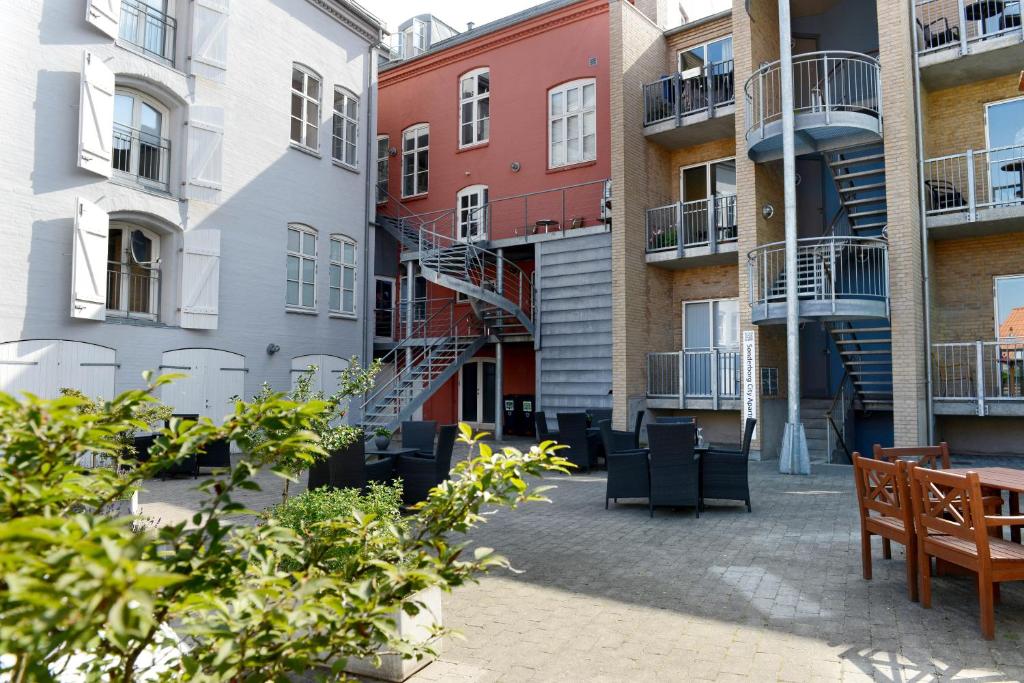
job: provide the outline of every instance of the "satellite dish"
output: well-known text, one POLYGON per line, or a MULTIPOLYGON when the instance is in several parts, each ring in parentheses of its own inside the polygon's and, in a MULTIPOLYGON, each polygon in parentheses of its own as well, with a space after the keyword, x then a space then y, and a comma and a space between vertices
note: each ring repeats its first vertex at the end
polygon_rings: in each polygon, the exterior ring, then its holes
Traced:
POLYGON ((131 234, 129 251, 132 261, 141 266, 149 268, 154 268, 159 261, 153 259, 153 241, 142 230, 133 230, 131 234))

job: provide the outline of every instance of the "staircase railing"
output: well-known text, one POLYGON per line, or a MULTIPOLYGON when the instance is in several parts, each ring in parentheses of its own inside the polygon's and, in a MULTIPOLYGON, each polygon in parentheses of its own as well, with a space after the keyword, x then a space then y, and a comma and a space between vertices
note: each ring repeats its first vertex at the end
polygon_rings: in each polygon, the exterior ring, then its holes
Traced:
POLYGON ((396 385, 405 380, 407 375, 425 362, 430 363, 436 356, 439 349, 445 346, 456 345, 463 339, 475 339, 484 333, 483 327, 473 312, 468 310, 459 314, 454 300, 449 300, 428 315, 422 320, 414 322, 412 329, 386 354, 379 360, 383 366, 393 365, 395 369, 394 375, 386 381, 376 386, 368 393, 361 406, 364 415, 366 410, 388 394, 396 385))
POLYGON ((847 425, 849 414, 853 407, 856 393, 853 386, 852 377, 847 370, 845 371, 826 415, 828 443, 828 459, 830 463, 837 444, 842 449, 846 456, 848 462, 852 465, 852 454, 846 442, 847 430, 847 425))

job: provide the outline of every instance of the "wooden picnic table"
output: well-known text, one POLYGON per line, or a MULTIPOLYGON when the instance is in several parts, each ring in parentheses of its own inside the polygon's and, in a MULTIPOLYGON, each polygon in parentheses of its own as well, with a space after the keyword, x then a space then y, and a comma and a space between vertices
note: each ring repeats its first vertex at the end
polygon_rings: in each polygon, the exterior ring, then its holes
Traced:
MULTIPOLYGON (((979 468, 963 467, 946 470, 952 473, 963 475, 972 471, 978 473, 980 482, 983 489, 996 489, 1009 492, 1009 515, 1020 515, 1020 494, 1024 492, 1024 471, 1005 467, 983 467, 979 468)), ((1021 543, 1021 532, 1020 527, 1014 525, 1011 529, 1011 541, 1021 543)))

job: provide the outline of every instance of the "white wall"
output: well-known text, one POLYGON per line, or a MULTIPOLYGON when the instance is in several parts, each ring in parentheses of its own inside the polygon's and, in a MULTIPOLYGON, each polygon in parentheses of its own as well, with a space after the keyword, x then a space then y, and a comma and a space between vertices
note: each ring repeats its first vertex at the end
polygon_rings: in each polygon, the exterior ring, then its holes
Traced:
POLYGON ((375 167, 368 161, 366 139, 375 140, 375 115, 366 115, 377 80, 369 40, 321 11, 311 0, 231 0, 224 84, 186 74, 192 1, 171 0, 179 20, 176 70, 121 47, 86 21, 86 0, 15 1, 6 11, 0 37, 9 58, 0 74, 0 116, 4 146, 0 167, 0 342, 36 338, 58 338, 102 344, 117 350, 116 390, 140 385, 140 372, 158 367, 163 351, 185 347, 213 347, 246 355, 246 394, 252 394, 265 379, 282 391, 290 386, 291 357, 308 354, 363 355, 364 339, 362 324, 367 270, 366 197, 375 167), (217 229, 222 233, 218 330, 188 330, 178 327, 181 282, 177 272, 162 272, 165 317, 161 323, 77 320, 69 317, 73 214, 78 195, 108 211, 148 216, 165 229, 163 251, 180 249, 184 230, 217 229), (170 197, 118 184, 76 167, 80 68, 85 49, 99 56, 122 81, 131 78, 171 107, 172 180, 170 197), (223 186, 212 202, 184 199, 181 184, 186 155, 185 124, 196 105, 223 107, 225 114, 223 186), (302 222, 319 229, 318 302, 316 315, 285 312, 286 231, 288 222, 302 222), (290 76, 293 62, 305 63, 323 76, 319 158, 289 147, 290 76), (328 243, 330 233, 342 233, 357 241, 360 266, 357 278, 358 321, 328 315, 328 243), (330 161, 331 97, 336 83, 360 96, 359 173, 338 166, 330 161), (270 342, 282 348, 274 357, 264 351, 270 342))

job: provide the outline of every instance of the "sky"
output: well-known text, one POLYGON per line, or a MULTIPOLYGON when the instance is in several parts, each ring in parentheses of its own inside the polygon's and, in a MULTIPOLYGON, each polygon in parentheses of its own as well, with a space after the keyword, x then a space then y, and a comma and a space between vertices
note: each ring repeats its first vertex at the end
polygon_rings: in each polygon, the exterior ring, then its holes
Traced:
MULTIPOLYGON (((467 22, 471 21, 479 25, 486 23, 541 3, 543 0, 505 0, 485 2, 478 0, 363 0, 362 4, 370 11, 385 21, 388 29, 394 29, 402 22, 411 17, 420 14, 433 14, 457 30, 465 30, 467 22)), ((731 5, 731 0, 683 0, 683 4, 691 20, 722 10, 731 5)))

